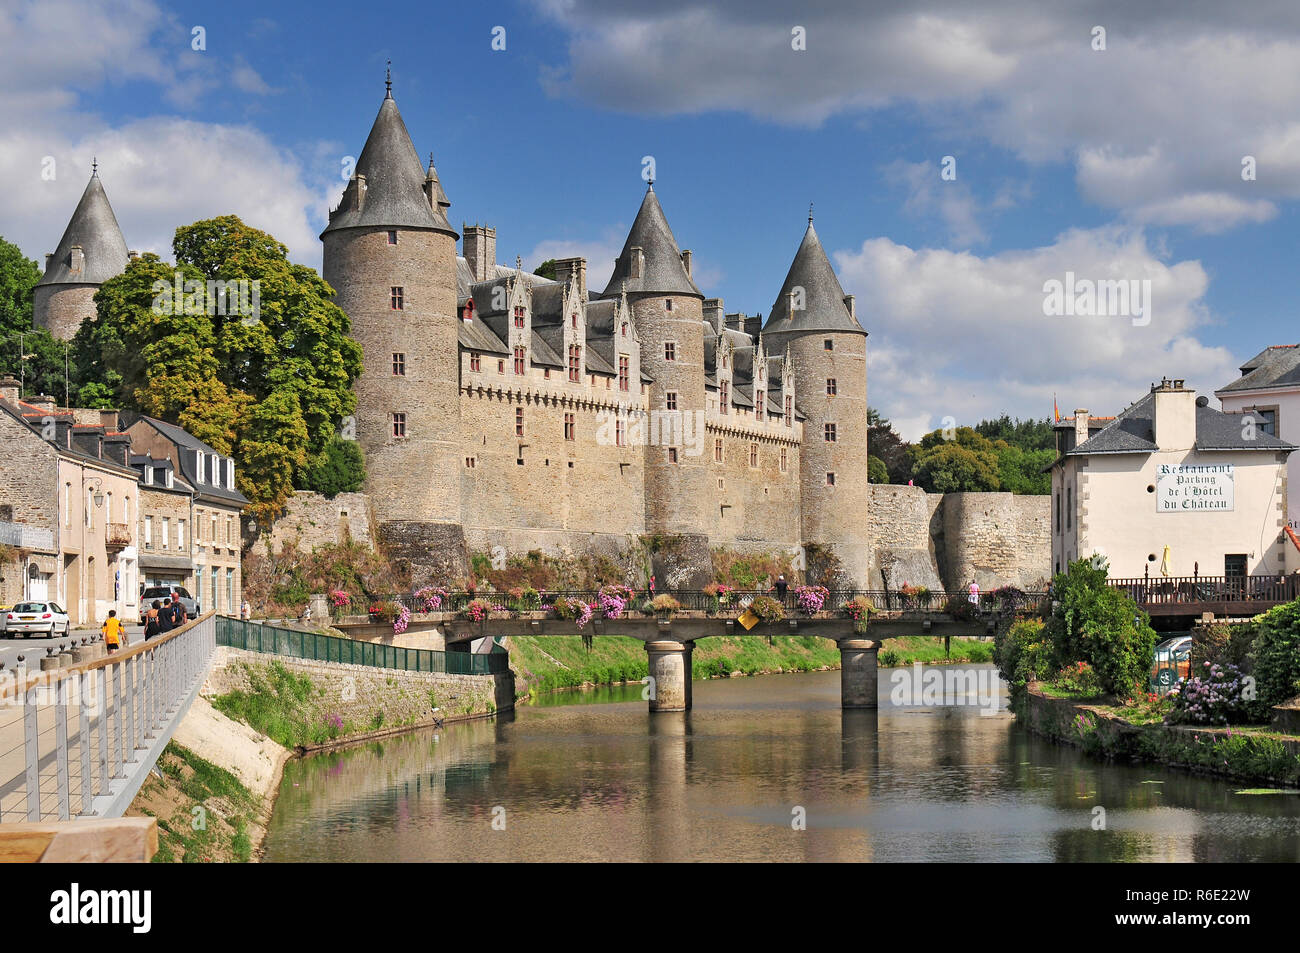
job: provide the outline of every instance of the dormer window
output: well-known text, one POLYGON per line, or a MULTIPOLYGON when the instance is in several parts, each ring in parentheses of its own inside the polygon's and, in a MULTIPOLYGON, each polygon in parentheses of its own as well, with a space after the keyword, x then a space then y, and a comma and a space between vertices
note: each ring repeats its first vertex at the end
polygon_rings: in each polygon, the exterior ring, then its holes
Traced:
POLYGON ((394 246, 398 244, 398 234, 396 230, 388 230, 387 234, 388 244, 394 246))
POLYGON ((475 307, 472 299, 468 299, 463 310, 463 320, 468 321, 472 321, 474 316, 474 311, 475 307))
POLYGON ((525 309, 521 306, 516 306, 513 311, 514 317, 514 327, 518 329, 523 329, 525 326, 525 309))
POLYGON ((571 316, 571 327, 575 330, 578 326, 578 317, 576 313, 572 313, 571 316))
POLYGON ((146 485, 153 485, 153 468, 146 465, 143 469, 144 481, 146 485))
POLYGON ((169 467, 165 469, 165 484, 167 488, 174 488, 174 471, 169 467))

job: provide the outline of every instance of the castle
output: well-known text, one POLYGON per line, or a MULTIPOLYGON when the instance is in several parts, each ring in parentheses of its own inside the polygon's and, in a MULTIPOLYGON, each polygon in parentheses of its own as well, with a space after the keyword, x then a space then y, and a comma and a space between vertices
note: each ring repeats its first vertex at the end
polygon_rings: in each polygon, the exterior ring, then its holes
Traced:
MULTIPOLYGON (((448 221, 449 201, 432 162, 422 164, 389 85, 353 174, 323 233, 323 272, 365 353, 355 418, 344 425, 366 453, 365 505, 375 538, 412 566, 416 580, 463 578, 471 552, 521 554, 533 550, 622 558, 636 538, 649 542, 659 587, 692 588, 710 581, 714 549, 785 554, 809 579, 840 587, 879 587, 883 582, 962 585, 968 572, 990 582, 1037 579, 1046 568, 1048 535, 1044 503, 998 494, 959 494, 950 505, 913 487, 873 487, 868 484, 866 337, 851 296, 845 294, 810 220, 768 317, 726 313, 721 298, 706 298, 692 277, 691 251, 680 249, 651 182, 606 286, 589 289, 585 259, 561 259, 551 280, 496 262, 496 230, 485 225, 464 226, 462 239, 448 221)), ((97 178, 93 179, 48 269, 36 302, 36 322, 67 338, 76 330, 72 310, 93 308, 84 275, 102 281, 125 268, 128 253, 97 178)))

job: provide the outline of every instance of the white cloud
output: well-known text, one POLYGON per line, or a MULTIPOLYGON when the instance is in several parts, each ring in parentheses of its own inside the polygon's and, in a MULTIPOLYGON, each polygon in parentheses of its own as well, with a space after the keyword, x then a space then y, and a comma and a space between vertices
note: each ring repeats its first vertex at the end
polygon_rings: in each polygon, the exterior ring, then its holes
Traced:
MULTIPOLYGON (((525 269, 532 271, 545 260, 578 257, 586 258, 588 265, 588 287, 594 293, 604 289, 612 273, 614 262, 620 253, 626 236, 627 226, 617 225, 605 229, 599 239, 547 239, 538 243, 527 253, 522 256, 525 269)), ((497 256, 505 261, 500 251, 497 256)))
POLYGON ((1203 300, 1209 280, 1199 261, 1164 262, 1153 252, 1140 228, 1111 227, 1063 232, 1051 245, 984 256, 933 249, 913 249, 882 238, 865 241, 859 250, 835 254, 845 290, 857 294, 858 312, 868 329, 869 399, 911 439, 938 426, 946 415, 966 424, 1002 414, 1039 417, 1050 414, 1054 392, 1064 413, 1078 406, 1109 416, 1145 393, 1150 382, 1163 376, 1184 378, 1205 394, 1235 378, 1235 360, 1226 349, 1201 345, 1195 333, 1211 320, 1203 300), (1150 323, 1136 327, 1132 317, 1049 317, 1044 315, 1044 282, 1064 279, 1068 271, 1080 278, 1151 281, 1150 323))
POLYGON ((1084 197, 1106 208, 1144 211, 1133 220, 1219 230, 1269 217, 1269 203, 1300 197, 1300 57, 1300 7, 1278 3, 1247 17, 1240 8, 1206 0, 1151 5, 1089 0, 1065 6, 1010 0, 972 4, 943 0, 866 4, 842 0, 793 13, 778 5, 722 0, 703 10, 688 6, 583 0, 536 0, 540 9, 569 33, 567 61, 544 72, 543 83, 553 94, 577 96, 608 108, 659 115, 734 110, 791 124, 815 125, 832 115, 900 104, 919 107, 918 117, 957 141, 991 142, 1030 162, 1074 161, 1084 197), (1241 180, 1241 159, 1256 156, 1260 174, 1254 183, 1241 180), (807 51, 792 50, 790 32, 796 22, 807 31, 807 51), (1107 50, 1092 50, 1092 27, 1107 26, 1107 50))

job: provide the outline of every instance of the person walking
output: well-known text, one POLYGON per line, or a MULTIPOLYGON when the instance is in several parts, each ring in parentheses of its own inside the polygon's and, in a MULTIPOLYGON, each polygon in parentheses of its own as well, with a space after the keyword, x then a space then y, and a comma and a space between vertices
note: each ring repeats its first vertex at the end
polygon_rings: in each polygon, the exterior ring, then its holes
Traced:
POLYGON ((979 605, 980 589, 974 578, 973 577, 969 585, 969 600, 977 609, 979 605))
POLYGON ((774 584, 774 588, 776 592, 778 600, 784 605, 786 604, 786 596, 788 589, 788 583, 783 574, 779 574, 774 584))
POLYGON ((187 617, 184 607, 179 601, 179 596, 174 590, 171 594, 171 601, 160 611, 161 623, 161 632, 165 633, 178 627, 186 621, 187 617))
POLYGON ((116 610, 110 610, 108 616, 101 629, 108 653, 112 654, 121 648, 125 643, 125 632, 120 620, 116 616, 116 610))
POLYGON ((144 635, 145 640, 162 633, 162 622, 161 617, 162 603, 155 599, 145 614, 144 635))

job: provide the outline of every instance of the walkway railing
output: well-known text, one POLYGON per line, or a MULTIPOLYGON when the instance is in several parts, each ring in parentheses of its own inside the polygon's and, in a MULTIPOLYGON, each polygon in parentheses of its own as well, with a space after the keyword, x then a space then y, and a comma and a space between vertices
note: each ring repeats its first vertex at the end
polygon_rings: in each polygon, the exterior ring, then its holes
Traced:
POLYGON ((74 645, 78 662, 71 651, 44 659, 44 671, 21 660, 15 671, 0 670, 0 822, 66 820, 74 816, 121 817, 188 707, 204 678, 214 645, 215 622, 211 613, 166 634, 104 656, 102 642, 74 645))
MULTIPOLYGON (((911 590, 831 590, 822 603, 822 611, 842 611, 846 603, 856 599, 866 600, 876 610, 912 610, 944 612, 952 599, 962 603, 969 603, 969 591, 911 590)), ((676 599, 685 610, 712 612, 738 611, 746 601, 758 596, 778 598, 788 610, 797 611, 799 607, 797 595, 792 585, 781 600, 774 590, 733 590, 723 596, 705 590, 638 590, 627 608, 635 611, 656 595, 667 594, 676 599)), ((535 595, 512 596, 507 592, 477 592, 451 591, 437 611, 462 611, 473 599, 480 599, 510 611, 534 611, 562 597, 589 603, 598 603, 598 590, 558 590, 540 592, 535 595)), ((1047 593, 1002 589, 981 594, 976 611, 982 614, 994 614, 1006 611, 1038 611, 1048 604, 1047 593)), ((413 612, 424 612, 424 601, 407 594, 397 600, 413 612)))
POLYGON ((1300 597, 1300 576, 1271 574, 1248 576, 1204 576, 1137 578, 1116 578, 1109 581, 1111 585, 1124 590, 1141 606, 1173 606, 1203 603, 1247 602, 1259 604, 1259 611, 1300 597))
POLYGON ((306 631, 284 629, 223 616, 216 619, 216 644, 242 650, 280 655, 300 659, 420 672, 478 675, 497 675, 508 671, 508 655, 503 652, 484 654, 416 649, 335 637, 306 631))

